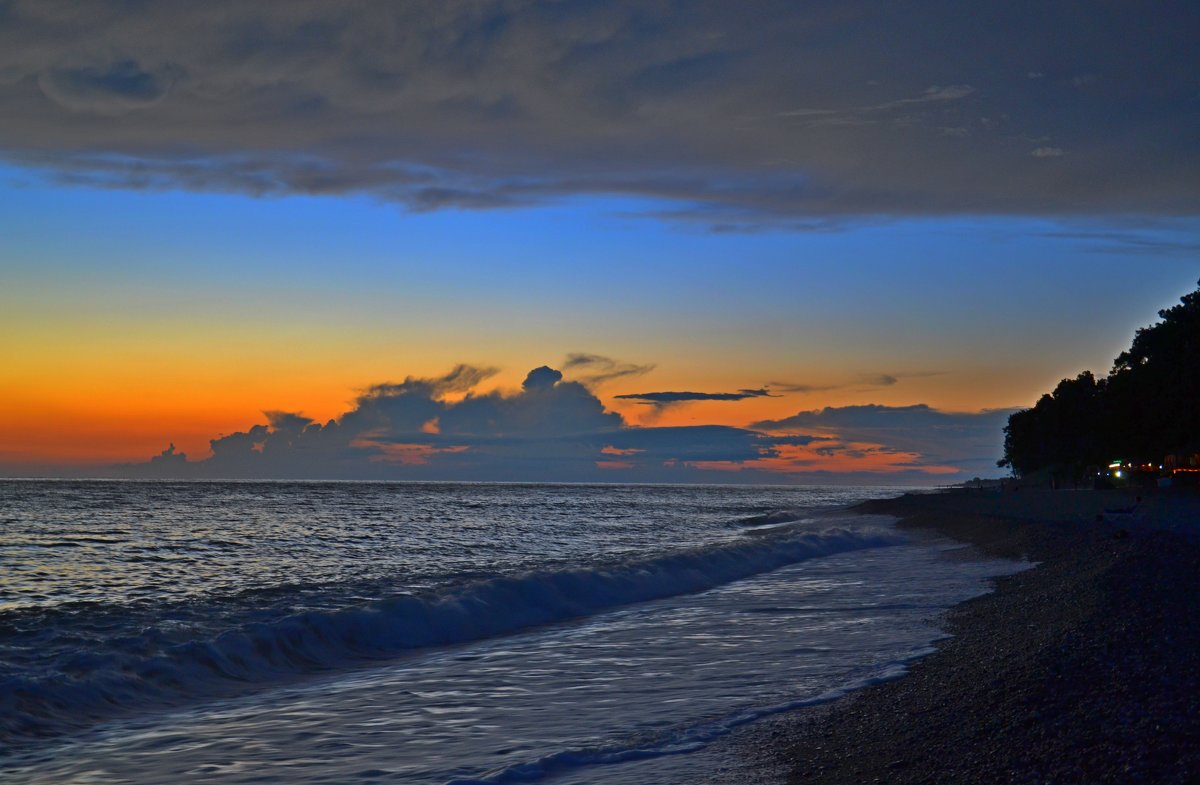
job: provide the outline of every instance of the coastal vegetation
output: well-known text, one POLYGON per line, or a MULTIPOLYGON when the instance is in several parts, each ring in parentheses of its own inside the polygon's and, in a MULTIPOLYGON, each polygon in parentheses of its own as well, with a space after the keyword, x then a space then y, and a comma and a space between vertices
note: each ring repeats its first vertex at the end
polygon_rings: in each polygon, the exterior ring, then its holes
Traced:
POLYGON ((1145 467, 1151 472, 1178 464, 1183 471, 1200 447, 1200 288, 1182 297, 1179 305, 1158 312, 1161 321, 1137 330, 1129 349, 1118 355, 1108 376, 1099 379, 1088 370, 1071 379, 1063 379, 1052 392, 1043 395, 1033 407, 1012 414, 1005 429, 1004 455, 997 465, 1010 467, 1018 477, 1043 472, 1057 479, 1082 480, 1092 468, 1113 465, 1145 467))

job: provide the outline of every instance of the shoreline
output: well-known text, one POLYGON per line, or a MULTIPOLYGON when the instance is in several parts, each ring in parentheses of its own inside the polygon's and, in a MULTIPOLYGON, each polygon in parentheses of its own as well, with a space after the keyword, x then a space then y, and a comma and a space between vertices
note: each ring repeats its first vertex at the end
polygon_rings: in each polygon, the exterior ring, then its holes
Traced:
POLYGON ((993 591, 949 609, 941 619, 949 636, 936 644, 936 652, 914 663, 905 677, 867 688, 822 710, 785 716, 732 739, 737 754, 765 781, 827 785, 867 783, 1186 783, 1200 773, 1200 550, 1194 530, 1200 527, 1200 499, 1194 494, 1150 495, 1139 518, 1114 523, 1095 520, 1098 511, 1132 502, 1133 492, 1026 491, 1006 494, 959 490, 866 502, 857 510, 898 516, 900 529, 932 531, 975 547, 989 556, 1030 559, 1034 568, 993 580, 993 591))

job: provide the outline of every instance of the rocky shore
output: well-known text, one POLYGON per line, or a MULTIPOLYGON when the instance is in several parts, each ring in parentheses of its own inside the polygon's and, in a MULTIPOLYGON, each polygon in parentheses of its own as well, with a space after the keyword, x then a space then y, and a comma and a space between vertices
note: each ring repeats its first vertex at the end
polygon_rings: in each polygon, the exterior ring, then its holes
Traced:
MULTIPOLYGON (((936 531, 997 556, 1027 558, 1039 563, 1035 568, 996 580, 996 591, 951 609, 944 622, 950 637, 901 679, 872 687, 824 711, 788 717, 757 729, 739 742, 766 780, 809 785, 877 783, 1191 783, 1200 778, 1200 547, 1179 533, 1200 520, 1096 520, 1096 511, 1114 499, 1100 495, 1026 492, 1019 504, 962 491, 869 503, 863 511, 898 515, 904 528, 936 531)), ((1195 499, 1148 501, 1151 509, 1189 518, 1195 499)))

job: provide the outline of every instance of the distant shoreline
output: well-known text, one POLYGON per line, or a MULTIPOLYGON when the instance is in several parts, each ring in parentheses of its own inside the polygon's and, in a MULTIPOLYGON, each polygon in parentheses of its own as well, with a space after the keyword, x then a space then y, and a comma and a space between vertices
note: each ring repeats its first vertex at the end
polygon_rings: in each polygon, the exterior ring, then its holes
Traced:
POLYGON ((1187 492, 1148 495, 1131 516, 1096 521, 1108 509, 1127 509, 1136 499, 1136 491, 982 491, 965 489, 865 502, 859 511, 899 516, 901 529, 930 530, 972 545, 989 555, 1036 560, 1036 568, 996 580, 996 591, 950 609, 944 620, 952 637, 940 642, 937 652, 916 663, 906 677, 869 688, 824 711, 794 715, 745 733, 737 742, 740 753, 756 771, 807 785, 848 785, 852 783, 1186 783, 1200 773, 1200 563, 1200 495, 1187 492))

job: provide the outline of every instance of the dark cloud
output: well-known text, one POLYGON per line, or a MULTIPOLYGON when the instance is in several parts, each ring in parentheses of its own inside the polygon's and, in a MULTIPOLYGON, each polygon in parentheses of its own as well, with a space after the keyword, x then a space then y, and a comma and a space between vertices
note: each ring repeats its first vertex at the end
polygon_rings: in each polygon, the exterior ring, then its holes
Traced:
POLYGON ((358 398, 356 407, 341 417, 339 422, 326 426, 326 442, 330 437, 331 429, 341 428, 353 436, 381 429, 388 429, 395 432, 418 432, 445 411, 444 395, 465 393, 497 372, 495 368, 482 368, 461 364, 442 377, 430 378, 408 377, 402 382, 376 384, 366 389, 358 398))
MULTIPOLYGON (((403 382, 370 386, 341 416, 322 423, 295 412, 267 410, 264 423, 210 440, 211 457, 193 461, 172 446, 144 463, 113 468, 116 475, 143 477, 492 480, 533 481, 707 481, 776 482, 787 478, 826 482, 849 481, 930 482, 932 472, 942 479, 994 474, 1008 410, 965 414, 941 412, 924 405, 903 407, 853 406, 801 412, 783 420, 763 421, 746 428, 712 425, 677 427, 632 427, 611 411, 582 383, 563 379, 559 370, 544 365, 529 372, 520 390, 474 393, 474 386, 491 375, 492 369, 461 365, 440 378, 407 377, 403 382)), ((727 394, 725 400, 765 395, 767 390, 746 390, 727 394)))
POLYGON ((613 396, 618 399, 634 400, 647 405, 664 406, 697 401, 737 401, 759 397, 774 397, 766 387, 758 389, 742 389, 732 393, 711 393, 684 391, 670 391, 624 394, 613 396))
POLYGON ((366 193, 416 209, 501 207, 544 202, 576 194, 626 194, 672 201, 658 214, 730 232, 773 226, 806 229, 846 215, 1195 213, 1200 203, 1200 72, 1193 66, 1199 13, 1191 2, 1081 4, 1064 2, 892 3, 865 0, 548 3, 531 0, 358 0, 285 3, 10 0, 0 7, 0 153, 12 161, 45 168, 64 181, 117 187, 323 194, 366 193))
POLYGON ((1003 428, 1014 409, 985 410, 977 413, 957 413, 940 411, 923 404, 897 407, 870 404, 803 411, 785 419, 760 421, 749 426, 764 431, 832 434, 843 444, 856 443, 882 445, 892 451, 918 454, 922 465, 950 465, 960 468, 967 476, 995 474, 994 463, 1002 453, 1003 428))
POLYGON ((80 66, 52 68, 38 74, 38 84, 44 94, 65 108, 106 114, 119 113, 152 105, 165 97, 171 85, 182 76, 179 70, 168 65, 152 71, 145 70, 135 60, 124 60, 93 66, 80 66))
POLYGON ((563 378, 563 374, 559 371, 546 366, 541 367, 531 370, 524 381, 522 387, 526 390, 543 390, 552 388, 563 378))
POLYGON ((501 436, 527 438, 550 438, 576 434, 587 434, 614 430, 623 424, 620 415, 605 411, 601 402, 584 386, 575 382, 561 381, 561 372, 544 366, 530 372, 519 395, 506 395, 496 392, 481 396, 470 396, 456 404, 447 406, 438 421, 441 433, 450 437, 478 437, 501 436))
POLYGON ((433 378, 407 377, 403 382, 373 385, 361 394, 348 412, 323 424, 296 412, 264 411, 267 422, 210 441, 212 457, 192 462, 172 447, 146 463, 120 468, 125 475, 162 477, 281 478, 390 478, 567 480, 630 479, 688 479, 694 462, 742 463, 772 456, 780 441, 754 431, 720 426, 665 428, 629 428, 580 382, 562 380, 562 372, 544 365, 529 372, 520 391, 476 394, 471 390, 494 371, 461 364, 445 376, 433 378), (455 401, 442 397, 449 393, 467 393, 455 401))
POLYGON ((176 450, 176 444, 172 443, 158 455, 151 457, 149 461, 138 468, 143 476, 166 476, 171 477, 185 475, 190 471, 187 461, 187 454, 176 450))
POLYGON ((563 364, 564 369, 579 377, 580 381, 591 386, 597 386, 616 379, 644 375, 657 367, 653 364, 637 364, 621 362, 605 356, 585 353, 570 353, 563 364))
POLYGON ((743 462, 756 460, 773 455, 773 443, 755 431, 725 426, 709 425, 705 426, 629 428, 609 439, 609 443, 617 449, 637 451, 633 454, 649 455, 660 461, 697 462, 743 462))
POLYGON ((276 432, 289 433, 298 433, 314 423, 312 419, 300 414, 274 410, 263 412, 268 420, 269 427, 276 432))

